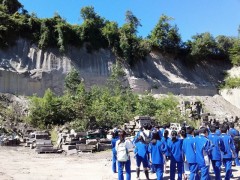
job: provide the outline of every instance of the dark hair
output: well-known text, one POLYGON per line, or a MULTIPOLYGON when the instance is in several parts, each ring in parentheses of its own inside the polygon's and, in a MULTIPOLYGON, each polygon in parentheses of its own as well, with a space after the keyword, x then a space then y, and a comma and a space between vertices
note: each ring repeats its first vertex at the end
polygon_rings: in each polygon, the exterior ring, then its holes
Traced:
POLYGON ((169 134, 169 131, 168 130, 164 130, 164 137, 167 138, 169 134))
POLYGON ((171 133, 172 138, 173 137, 176 137, 177 135, 177 133, 174 129, 171 133))
POLYGON ((119 144, 125 141, 126 132, 123 130, 119 130, 118 135, 120 139, 119 143, 117 144, 119 144))
POLYGON ((186 131, 185 130, 181 130, 180 133, 183 138, 186 138, 186 131))
POLYGON ((221 133, 226 133, 227 131, 227 126, 223 125, 221 129, 221 133))
POLYGON ((194 132, 194 136, 198 136, 200 132, 200 130, 195 129, 194 132))
POLYGON ((230 122, 232 123, 229 124, 230 128, 234 128, 234 123, 230 122))
POLYGON ((208 129, 206 127, 202 127, 201 129, 200 127, 200 133, 203 133, 204 134, 208 132, 208 129))
POLYGON ((188 134, 192 134, 193 130, 194 130, 193 127, 190 126, 186 128, 186 133, 188 134))
POLYGON ((212 133, 214 133, 216 130, 217 129, 215 125, 211 125, 210 128, 209 128, 212 133))
POLYGON ((158 132, 153 132, 152 135, 152 139, 159 140, 160 140, 160 137, 158 132))

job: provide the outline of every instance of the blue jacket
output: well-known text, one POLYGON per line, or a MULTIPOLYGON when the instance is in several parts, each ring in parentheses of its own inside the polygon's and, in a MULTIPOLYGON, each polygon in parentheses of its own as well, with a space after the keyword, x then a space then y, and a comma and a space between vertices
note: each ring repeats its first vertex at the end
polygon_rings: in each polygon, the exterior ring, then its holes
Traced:
POLYGON ((116 138, 112 138, 111 142, 112 148, 112 150, 115 154, 116 150, 115 148, 116 144, 116 141, 119 140, 119 137, 114 137, 116 138))
POLYGON ((135 144, 135 148, 134 153, 139 156, 145 159, 147 159, 148 149, 148 145, 140 141, 135 144))
POLYGON ((183 162, 183 150, 182 152, 183 139, 177 139, 175 142, 171 141, 170 145, 169 150, 171 154, 171 161, 182 162, 183 162))
POLYGON ((167 148, 166 144, 162 141, 158 140, 157 139, 156 144, 153 144, 151 141, 148 147, 148 152, 149 152, 151 156, 152 164, 164 164, 163 154, 166 152, 167 148))
POLYGON ((185 156, 187 162, 190 163, 196 163, 196 156, 195 143, 195 139, 192 135, 188 134, 187 133, 187 137, 183 140, 183 153, 185 156))
POLYGON ((167 156, 171 156, 171 153, 169 147, 170 149, 170 146, 171 142, 172 142, 170 138, 168 137, 166 138, 164 137, 160 140, 166 143, 165 144, 167 145, 167 150, 165 154, 167 156))
POLYGON ((221 134, 221 132, 218 128, 216 131, 216 135, 220 136, 221 134))
POLYGON ((209 160, 208 161, 204 158, 207 158, 208 160, 208 154, 209 156, 211 146, 210 142, 204 135, 200 134, 199 136, 195 138, 196 148, 196 161, 200 168, 202 167, 209 166, 209 160), (207 162, 208 164, 206 164, 207 162))
POLYGON ((221 136, 220 136, 224 144, 225 152, 224 150, 223 157, 225 159, 232 158, 232 152, 235 152, 235 148, 232 137, 231 136, 224 133, 223 132, 221 136))
POLYGON ((239 131, 234 128, 230 128, 228 132, 228 133, 233 139, 235 136, 239 136, 239 131))
POLYGON ((225 150, 224 144, 221 138, 217 134, 213 133, 211 133, 210 135, 209 133, 208 139, 210 140, 212 148, 211 149, 210 154, 209 156, 211 160, 221 160, 221 151, 224 152, 225 150))

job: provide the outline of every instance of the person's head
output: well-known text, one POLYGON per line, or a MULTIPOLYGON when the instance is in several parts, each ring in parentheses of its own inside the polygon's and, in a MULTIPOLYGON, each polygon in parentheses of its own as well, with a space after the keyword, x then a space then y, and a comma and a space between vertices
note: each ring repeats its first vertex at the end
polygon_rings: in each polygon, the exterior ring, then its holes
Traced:
POLYGON ((234 123, 232 122, 229 124, 230 128, 234 128, 234 123))
POLYGON ((164 137, 167 138, 169 134, 169 131, 168 130, 164 130, 164 137))
POLYGON ((216 131, 216 126, 215 125, 211 125, 209 129, 210 129, 211 133, 215 133, 216 131))
POLYGON ((180 134, 182 138, 186 138, 186 129, 185 131, 184 129, 180 131, 180 134))
POLYGON ((200 131, 197 129, 196 128, 193 132, 194 136, 195 137, 199 135, 200 131))
POLYGON ((208 136, 208 129, 206 127, 202 127, 200 130, 200 133, 206 135, 204 136, 208 136))
POLYGON ((160 137, 158 132, 153 132, 152 135, 152 139, 159 140, 160 140, 160 137))
POLYGON ((121 141, 122 140, 125 138, 126 134, 127 133, 123 130, 119 130, 118 135, 121 141))
POLYGON ((189 134, 193 134, 194 129, 192 129, 194 128, 190 126, 186 128, 186 133, 189 134))
POLYGON ((175 130, 171 132, 172 140, 172 141, 176 141, 177 137, 177 132, 175 130))
POLYGON ((160 137, 158 132, 154 132, 153 134, 152 132, 152 138, 151 143, 155 145, 157 142, 157 140, 160 140, 160 137))
POLYGON ((227 132, 227 128, 224 124, 221 129, 221 133, 226 133, 227 132))
POLYGON ((148 125, 146 124, 144 124, 143 127, 146 131, 148 129, 148 125))
POLYGON ((148 124, 148 128, 146 129, 151 130, 152 129, 152 125, 150 124, 148 124))

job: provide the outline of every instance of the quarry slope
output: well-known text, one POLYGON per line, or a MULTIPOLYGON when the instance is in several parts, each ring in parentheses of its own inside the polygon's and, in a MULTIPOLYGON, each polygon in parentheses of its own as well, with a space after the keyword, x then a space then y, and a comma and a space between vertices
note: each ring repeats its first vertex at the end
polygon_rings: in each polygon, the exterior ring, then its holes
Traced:
MULTIPOLYGON (((73 47, 69 48, 68 52, 64 54, 59 53, 56 49, 49 49, 46 51, 40 50, 38 47, 23 39, 19 39, 14 46, 6 50, 0 50, 0 93, 9 93, 19 95, 31 95, 35 94, 42 96, 48 87, 57 94, 62 94, 64 87, 64 79, 66 75, 73 67, 79 70, 81 77, 88 88, 94 85, 104 85, 111 72, 112 66, 115 62, 116 58, 110 50, 104 49, 88 53, 84 47, 80 49, 73 47)), ((124 70, 126 74, 126 83, 137 93, 151 92, 153 94, 166 94, 170 92, 176 95, 185 96, 207 97, 208 100, 213 99, 209 108, 214 104, 226 104, 223 109, 230 107, 228 103, 224 98, 240 109, 239 90, 235 93, 230 94, 224 91, 219 92, 218 87, 219 83, 223 81, 224 77, 224 72, 232 70, 230 64, 218 61, 205 63, 200 63, 193 68, 187 67, 182 61, 164 56, 158 52, 151 52, 145 59, 134 65, 134 67, 125 66, 124 70), (216 95, 220 93, 224 96, 216 95), (217 99, 221 99, 219 103, 217 99), (234 104, 233 100, 237 101, 234 104)), ((233 111, 238 113, 239 109, 233 111)), ((238 69, 233 72, 240 72, 238 69)), ((224 113, 231 114, 231 111, 224 113)), ((221 109, 219 106, 215 109, 221 109)))

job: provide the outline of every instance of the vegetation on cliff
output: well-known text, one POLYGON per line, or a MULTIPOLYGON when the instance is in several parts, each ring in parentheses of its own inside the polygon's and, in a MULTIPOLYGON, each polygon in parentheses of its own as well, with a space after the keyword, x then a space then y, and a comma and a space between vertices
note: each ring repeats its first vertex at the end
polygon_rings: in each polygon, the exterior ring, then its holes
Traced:
POLYGON ((120 28, 116 22, 107 20, 96 13, 91 6, 81 8, 80 15, 83 20, 82 25, 72 25, 68 23, 57 13, 51 18, 40 19, 34 14, 30 14, 24 9, 23 5, 16 0, 0 0, 0 21, 2 22, 0 26, 0 48, 6 48, 14 45, 15 41, 20 38, 27 38, 33 43, 37 44, 39 48, 44 49, 51 47, 57 47, 62 54, 67 51, 69 46, 82 47, 84 44, 89 52, 103 48, 109 48, 117 55, 119 60, 123 60, 132 66, 138 61, 143 59, 148 55, 150 51, 156 49, 165 54, 171 55, 176 58, 184 59, 188 63, 195 63, 202 60, 216 59, 217 60, 229 60, 229 54, 233 64, 239 64, 239 50, 239 44, 236 38, 221 36, 214 38, 209 32, 198 34, 193 36, 191 41, 183 42, 176 26, 170 22, 174 19, 163 14, 160 18, 157 24, 148 37, 144 38, 137 36, 137 28, 141 25, 140 21, 131 11, 127 11, 125 15, 126 22, 120 28))

